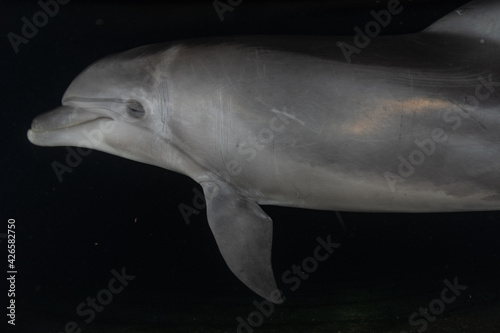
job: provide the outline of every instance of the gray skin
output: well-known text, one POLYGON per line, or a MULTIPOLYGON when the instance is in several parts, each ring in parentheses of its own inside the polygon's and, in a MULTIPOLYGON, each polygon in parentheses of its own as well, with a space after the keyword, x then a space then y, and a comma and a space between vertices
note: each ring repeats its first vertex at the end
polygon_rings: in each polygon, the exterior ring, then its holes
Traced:
POLYGON ((34 119, 27 138, 36 145, 88 147, 184 174, 202 185, 207 201, 208 220, 220 250, 229 267, 240 280, 262 297, 277 303, 281 302, 271 267, 272 221, 258 205, 273 205, 331 210, 374 212, 443 212, 500 210, 500 61, 500 5, 491 0, 469 3, 464 9, 450 14, 420 33, 400 36, 379 36, 347 62, 342 47, 354 44, 353 37, 234 37, 145 46, 105 58, 90 66, 73 81, 63 96, 61 107, 34 119))

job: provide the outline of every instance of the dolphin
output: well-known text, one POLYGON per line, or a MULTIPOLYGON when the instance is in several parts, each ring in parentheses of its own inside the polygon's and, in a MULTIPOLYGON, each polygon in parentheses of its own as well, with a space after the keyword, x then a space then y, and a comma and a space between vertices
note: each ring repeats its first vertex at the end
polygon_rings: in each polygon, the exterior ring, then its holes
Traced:
POLYGON ((375 212, 450 212, 500 210, 500 3, 493 0, 474 1, 451 13, 419 33, 390 36, 374 36, 373 27, 379 24, 379 28, 401 9, 396 0, 390 0, 388 8, 377 12, 377 20, 353 37, 301 36, 237 36, 183 41, 143 46, 99 60, 75 78, 64 93, 61 106, 34 119, 27 135, 32 143, 41 146, 71 146, 91 148, 184 174, 200 184, 206 198, 208 222, 222 255, 231 271, 254 292, 272 302, 283 302, 271 267, 272 220, 259 206, 270 205, 340 211, 375 212))

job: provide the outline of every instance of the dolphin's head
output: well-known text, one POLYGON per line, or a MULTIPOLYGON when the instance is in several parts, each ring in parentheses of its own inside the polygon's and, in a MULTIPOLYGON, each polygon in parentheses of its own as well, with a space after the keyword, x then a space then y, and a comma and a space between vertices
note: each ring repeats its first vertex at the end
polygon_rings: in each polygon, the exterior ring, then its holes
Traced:
POLYGON ((164 60, 170 56, 159 51, 157 46, 148 46, 131 50, 127 52, 102 59, 89 67, 73 80, 62 98, 62 106, 35 118, 28 133, 28 139, 34 144, 42 146, 71 146, 91 148, 145 163, 166 167, 161 159, 165 157, 165 150, 169 140, 169 135, 166 124, 168 113, 165 71, 168 64, 164 60))

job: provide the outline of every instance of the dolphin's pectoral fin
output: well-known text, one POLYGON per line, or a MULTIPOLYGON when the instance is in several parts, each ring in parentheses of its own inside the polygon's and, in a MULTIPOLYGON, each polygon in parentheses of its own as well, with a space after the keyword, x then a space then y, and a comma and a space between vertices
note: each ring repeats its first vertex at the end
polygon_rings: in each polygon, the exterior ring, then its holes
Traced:
POLYGON ((208 221, 222 255, 225 261, 233 273, 248 287, 262 297, 274 303, 283 303, 276 285, 271 263, 272 235, 273 231, 272 220, 260 207, 256 202, 248 200, 231 189, 229 185, 205 181, 202 185, 206 200, 208 221))

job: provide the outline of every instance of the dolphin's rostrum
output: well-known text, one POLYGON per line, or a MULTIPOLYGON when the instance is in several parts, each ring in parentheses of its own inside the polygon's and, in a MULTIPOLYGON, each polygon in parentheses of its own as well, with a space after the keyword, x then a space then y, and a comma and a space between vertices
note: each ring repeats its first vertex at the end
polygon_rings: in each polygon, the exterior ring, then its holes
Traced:
POLYGON ((32 143, 43 146, 84 146, 185 174, 201 184, 206 197, 208 221, 224 259, 234 274, 251 289, 266 299, 280 303, 271 265, 272 221, 259 205, 275 205, 316 209, 375 212, 438 212, 500 210, 500 18, 500 3, 490 0, 473 2, 450 14, 420 33, 396 36, 378 36, 348 63, 340 46, 351 42, 352 38, 280 36, 228 37, 145 46, 105 58, 90 66, 73 81, 63 96, 61 107, 34 119, 27 136, 32 143), (88 133, 100 134, 89 144, 88 133))

